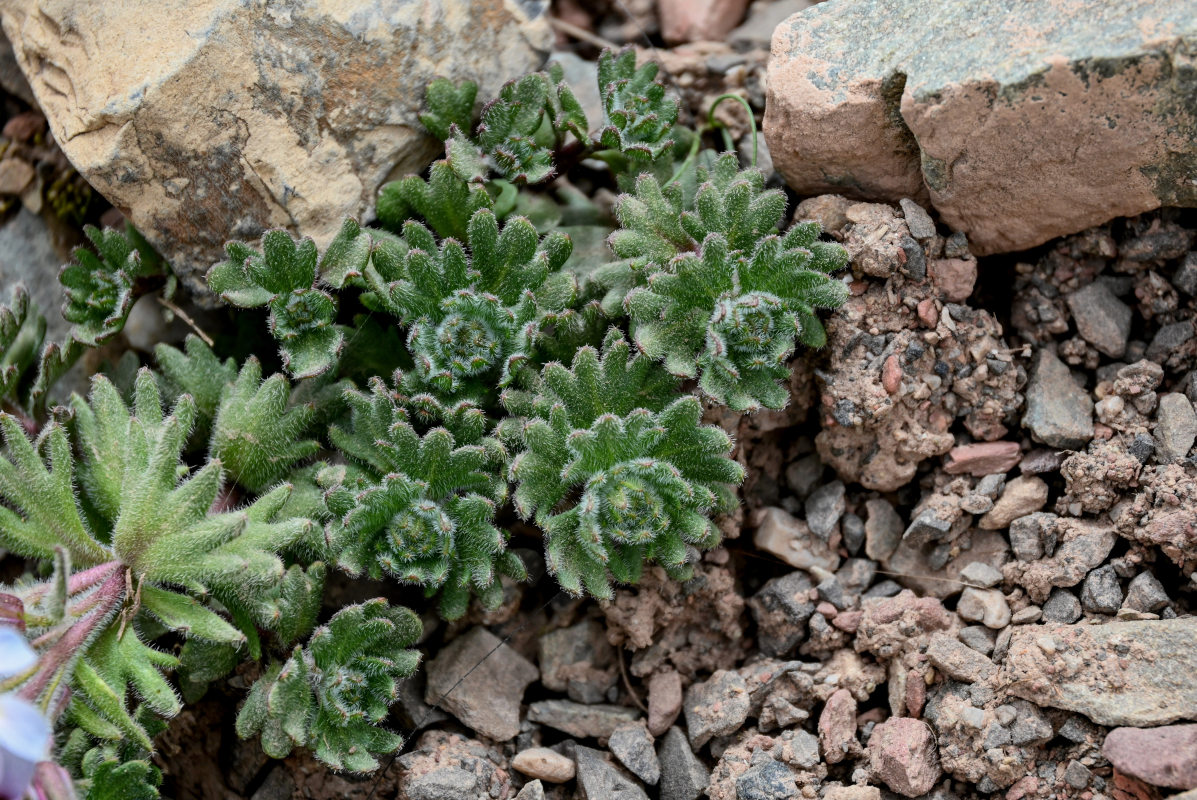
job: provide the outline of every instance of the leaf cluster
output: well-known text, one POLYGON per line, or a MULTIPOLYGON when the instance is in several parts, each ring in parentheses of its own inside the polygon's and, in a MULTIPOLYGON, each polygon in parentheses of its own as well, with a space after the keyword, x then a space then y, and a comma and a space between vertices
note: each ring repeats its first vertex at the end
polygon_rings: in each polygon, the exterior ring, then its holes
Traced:
POLYGON ((314 632, 306 646, 296 647, 287 661, 273 664, 254 685, 237 718, 237 731, 244 739, 259 734, 264 751, 273 758, 284 758, 295 746, 313 748, 318 758, 334 768, 358 772, 372 771, 379 766, 378 757, 398 749, 403 739, 379 726, 398 697, 400 681, 415 672, 420 656, 412 647, 420 635, 421 625, 415 614, 379 599, 344 608, 314 632))

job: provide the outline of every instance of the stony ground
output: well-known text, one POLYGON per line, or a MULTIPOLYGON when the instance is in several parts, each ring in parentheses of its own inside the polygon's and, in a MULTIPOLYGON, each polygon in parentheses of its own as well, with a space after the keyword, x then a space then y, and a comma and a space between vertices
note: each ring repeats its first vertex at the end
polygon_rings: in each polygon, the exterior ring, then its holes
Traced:
MULTIPOLYGON (((402 755, 376 779, 335 777, 304 754, 275 763, 233 734, 233 713, 253 674, 235 675, 186 710, 161 740, 168 797, 228 799, 340 798, 626 800, 877 800, 902 796, 1150 800, 1197 786, 1197 465, 1191 456, 1197 433, 1197 213, 1172 209, 1107 224, 1015 256, 973 258, 968 241, 909 200, 890 207, 828 195, 802 200, 795 217, 816 219, 852 254, 852 298, 829 321, 829 346, 795 359, 790 408, 746 417, 711 411, 710 420, 733 432, 748 473, 741 513, 719 521, 727 542, 701 559, 693 580, 677 585, 654 571, 604 604, 565 598, 548 579, 510 588, 503 608, 447 626, 426 615, 425 669, 407 685, 392 723, 412 735, 402 755)), ((775 21, 805 2, 756 2, 726 43, 684 44, 658 52, 694 112, 723 90, 738 89, 762 111, 761 65, 775 21)), ((60 180, 65 166, 43 140, 38 115, 9 97, 0 190, 9 199, 0 244, 24 231, 10 248, 71 238, 28 221, 50 218, 32 181, 60 180)), ((646 0, 591 4, 557 3, 557 17, 592 41, 561 33, 561 45, 591 58, 594 42, 704 38, 666 29, 683 19, 646 0)), ((331 588, 329 604, 381 593, 418 603, 389 586, 342 583, 331 588)), ((535 533, 512 528, 538 575, 535 533)))

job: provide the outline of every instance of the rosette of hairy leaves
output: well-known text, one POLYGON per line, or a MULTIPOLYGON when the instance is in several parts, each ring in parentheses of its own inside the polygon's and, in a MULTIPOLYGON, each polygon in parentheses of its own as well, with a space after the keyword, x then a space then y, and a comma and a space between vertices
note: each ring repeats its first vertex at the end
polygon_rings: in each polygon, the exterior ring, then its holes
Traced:
POLYGON ((73 251, 73 261, 60 271, 59 280, 65 291, 65 302, 62 309, 63 317, 73 324, 71 335, 76 341, 89 346, 96 346, 120 332, 136 299, 151 287, 151 278, 163 276, 164 265, 161 259, 139 233, 130 224, 124 232, 113 229, 101 230, 93 226, 85 226, 84 232, 95 248, 95 252, 81 246, 73 251))
POLYGON ((765 189, 765 174, 759 169, 740 170, 736 153, 723 153, 710 168, 698 167, 698 186, 692 198, 684 199, 681 187, 677 183, 662 187, 658 179, 647 173, 638 177, 634 193, 621 195, 616 206, 616 215, 621 227, 609 237, 609 245, 619 257, 629 259, 634 270, 663 266, 680 253, 696 251, 710 233, 722 233, 732 250, 750 250, 764 237, 777 232, 786 210, 785 194, 777 189, 765 189))
POLYGON ((318 441, 301 439, 311 425, 316 413, 315 403, 290 405, 291 386, 283 375, 275 374, 263 381, 261 377, 261 364, 252 356, 245 363, 234 381, 226 385, 216 412, 209 449, 211 454, 221 460, 227 472, 240 485, 254 492, 261 492, 279 482, 296 463, 316 453, 320 447, 318 441))
POLYGON ((261 253, 240 242, 229 242, 226 246, 227 260, 212 267, 207 277, 210 288, 230 304, 245 308, 268 307, 270 332, 279 343, 284 366, 292 377, 301 378, 322 374, 335 364, 344 342, 343 333, 334 323, 337 306, 334 297, 316 287, 319 260, 316 246, 309 237, 297 243, 285 230, 272 230, 263 235, 261 253))
POLYGON ((733 250, 724 233, 709 233, 698 253, 683 253, 649 276, 648 285, 632 290, 625 300, 637 346, 650 357, 661 359, 669 373, 685 377, 698 377, 702 392, 738 411, 760 407, 781 408, 788 402, 788 391, 778 383, 789 375, 786 360, 798 341, 815 348, 824 345, 827 336, 814 310, 839 307, 847 297, 847 286, 828 275, 847 264, 846 252, 837 244, 818 242, 819 226, 809 221, 795 226, 783 237, 772 235, 761 239, 751 251, 733 250))
POLYGON ((559 271, 573 249, 569 237, 555 231, 541 238, 532 224, 520 216, 508 220, 501 230, 493 212, 482 208, 471 217, 467 233, 467 247, 450 238, 438 246, 431 230, 409 220, 403 234, 408 247, 402 268, 394 270, 399 279, 387 281, 382 270, 368 272, 367 279, 380 305, 409 326, 408 347, 414 359, 416 377, 438 392, 455 395, 484 393, 492 386, 510 384, 520 366, 529 359, 543 322, 562 320, 577 293, 576 279, 559 271))
POLYGON ((644 172, 637 178, 634 191, 620 195, 614 210, 621 227, 608 237, 609 247, 621 260, 604 267, 595 276, 596 282, 607 290, 600 304, 609 315, 623 313, 622 303, 631 290, 644 284, 649 274, 663 268, 679 254, 697 251, 709 233, 721 233, 733 251, 750 250, 765 236, 776 233, 784 215, 786 205, 785 196, 780 190, 766 189, 764 172, 756 169, 741 170, 735 153, 724 153, 710 165, 697 167, 697 190, 688 195, 677 182, 664 186, 657 177, 644 172))
POLYGON ((420 121, 428 131, 443 142, 452 137, 452 127, 467 131, 472 128, 473 112, 478 88, 475 83, 467 80, 458 85, 445 78, 436 78, 426 87, 425 96, 426 112, 419 115, 420 121))
POLYGON ((599 56, 598 79, 604 117, 594 137, 597 144, 608 149, 618 150, 634 158, 645 160, 655 159, 673 145, 671 134, 679 112, 679 104, 676 98, 668 97, 664 85, 655 79, 659 68, 656 63, 649 62, 637 68, 635 50, 628 48, 618 53, 606 50, 599 56))
MULTIPOLYGON (((476 133, 476 141, 488 161, 487 165, 502 178, 517 183, 533 184, 549 179, 554 175, 553 150, 556 143, 552 128, 542 131, 551 87, 547 75, 537 72, 507 83, 501 88, 499 96, 484 107, 476 133)), ((481 170, 474 169, 471 175, 461 175, 466 178, 481 177, 481 170)), ((467 145, 468 141, 460 134, 459 146, 467 145)))
POLYGON ((459 176, 472 167, 452 163, 453 151, 450 151, 450 158, 436 162, 430 167, 428 180, 418 176, 409 176, 385 184, 380 191, 377 206, 378 221, 389 231, 399 233, 414 214, 423 219, 440 237, 465 240, 470 219, 477 210, 494 208, 495 202, 482 184, 459 176))
POLYGON ((530 394, 509 393, 504 397, 511 411, 523 418, 506 424, 504 432, 522 448, 511 465, 517 511, 524 517, 533 517, 545 534, 548 566, 568 592, 606 598, 612 595, 610 582, 636 582, 646 559, 655 561, 677 576, 685 573, 687 546, 712 547, 720 536, 707 515, 728 502, 727 485, 742 481, 743 469, 728 457, 732 444, 722 429, 701 425, 701 405, 694 396, 675 397, 674 382, 651 359, 632 354, 628 343, 614 331, 607 338, 602 356, 587 346, 577 352, 571 370, 557 363, 544 366, 537 392, 530 394))
POLYGON ((240 737, 247 738, 260 734, 263 750, 273 758, 284 758, 295 746, 312 748, 319 759, 334 768, 357 772, 369 772, 379 767, 378 757, 394 752, 402 745, 402 737, 379 726, 398 697, 400 681, 415 672, 420 654, 412 648, 421 632, 419 619, 408 609, 388 606, 384 600, 377 599, 342 609, 313 633, 306 647, 297 647, 285 663, 272 665, 254 685, 235 723, 240 737))
MULTIPOLYGON (((162 777, 160 770, 151 763, 152 752, 130 741, 106 741, 96 744, 94 739, 81 729, 77 728, 70 732, 58 752, 57 762, 78 778, 72 783, 83 800, 157 800, 162 777)), ((167 728, 165 721, 139 709, 135 716, 152 737, 167 728)), ((46 800, 59 800, 59 795, 46 791, 46 800)))
POLYGON ((312 525, 307 519, 274 520, 289 491, 285 485, 242 510, 209 513, 221 490, 221 464, 214 460, 192 473, 179 459, 196 413, 191 397, 181 396, 170 414, 164 414, 155 378, 145 369, 137 376, 132 409, 126 406, 116 388, 103 376, 95 377, 90 402, 72 398, 73 430, 79 457, 74 459, 66 428, 53 421, 31 442, 12 416, 0 416, 7 449, 0 461, 0 546, 25 557, 55 562, 54 577, 13 591, 24 602, 26 622, 42 649, 40 670, 25 679, 18 691, 45 704, 57 703, 60 691, 72 688, 67 720, 100 740, 128 740, 148 750, 153 742, 130 708, 130 693, 156 714, 169 717, 179 710, 177 697, 160 672, 178 664, 174 655, 154 649, 148 642, 163 630, 236 647, 246 643, 246 634, 202 601, 215 595, 225 608, 268 626, 278 610, 274 592, 286 572, 276 552, 306 537, 312 525))
POLYGON ((485 434, 489 423, 478 409, 467 402, 447 408, 428 395, 409 398, 374 379, 370 395, 349 391, 350 426, 329 428, 330 441, 354 462, 351 466, 325 469, 318 478, 327 486, 326 503, 336 520, 328 528, 342 567, 355 574, 366 573, 376 578, 386 574, 405 582, 421 585, 430 593, 440 590, 440 612, 449 619, 464 615, 471 594, 478 594, 486 606, 495 607, 502 600, 501 573, 520 580, 527 576, 520 560, 506 549, 507 535, 493 524, 495 512, 506 498, 505 452, 499 441, 485 434), (446 426, 425 427, 434 420, 446 426), (417 425, 427 430, 421 437, 417 425))

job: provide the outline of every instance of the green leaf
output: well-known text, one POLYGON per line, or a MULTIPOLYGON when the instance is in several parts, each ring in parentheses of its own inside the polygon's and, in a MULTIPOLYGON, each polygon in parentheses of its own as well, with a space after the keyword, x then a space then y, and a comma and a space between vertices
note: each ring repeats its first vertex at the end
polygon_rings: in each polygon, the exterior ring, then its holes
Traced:
POLYGON ((142 590, 142 602, 145 609, 172 630, 210 642, 237 645, 244 643, 246 637, 229 623, 194 599, 174 592, 158 589, 152 586, 144 586, 142 590))
POLYGON ((473 110, 478 88, 476 84, 470 81, 465 81, 457 85, 445 78, 436 78, 426 88, 425 100, 428 111, 420 115, 419 119, 428 131, 442 141, 448 141, 452 135, 451 129, 455 127, 468 133, 472 126, 473 110))
POLYGON ((210 453, 221 460, 224 467, 237 483, 258 494, 277 483, 300 461, 319 451, 319 442, 301 439, 312 423, 316 412, 315 404, 290 405, 291 387, 283 375, 276 374, 262 381, 261 366, 256 358, 249 358, 232 384, 226 384, 213 424, 210 453))

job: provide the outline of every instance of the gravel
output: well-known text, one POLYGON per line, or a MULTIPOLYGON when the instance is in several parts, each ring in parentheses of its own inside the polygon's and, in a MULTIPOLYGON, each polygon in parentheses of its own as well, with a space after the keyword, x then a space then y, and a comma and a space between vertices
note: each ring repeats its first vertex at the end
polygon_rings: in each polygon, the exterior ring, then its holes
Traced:
POLYGON ((1003 594, 997 590, 966 587, 962 593, 957 605, 957 612, 963 620, 974 622, 980 622, 991 629, 998 630, 1010 623, 1011 613, 1009 606, 1003 594))
POLYGON ((786 575, 767 581, 760 591, 750 599, 747 604, 757 625, 761 650, 769 656, 782 656, 793 650, 806 635, 806 624, 816 608, 809 596, 812 585, 805 572, 795 571, 786 575))
POLYGON ((1182 393, 1168 393, 1160 396, 1155 437, 1160 458, 1167 461, 1177 461, 1186 457, 1197 438, 1197 414, 1194 410, 1192 402, 1182 393))
POLYGON ((1049 349, 1040 349, 1037 354, 1026 394, 1026 410, 1023 423, 1037 439, 1052 447, 1075 450, 1083 447, 1093 436, 1093 402, 1089 394, 1076 382, 1067 366, 1049 349))
POLYGON ((575 777, 576 769, 574 761, 566 756, 546 747, 534 747, 519 752, 513 758, 511 764, 514 769, 529 777, 553 783, 563 783, 571 780, 575 777))
POLYGON ((939 670, 955 680, 967 683, 971 683, 988 678, 997 671, 993 662, 983 654, 965 644, 952 636, 944 634, 935 634, 931 638, 926 651, 928 661, 939 670))
POLYGON ((494 741, 501 742, 514 738, 520 730, 520 706, 524 690, 540 676, 537 668, 525 658, 483 627, 475 627, 451 642, 428 665, 425 701, 431 705, 439 704, 469 728, 494 741))
POLYGON ((577 766, 577 781, 583 800, 649 800, 643 788, 632 779, 624 775, 606 759, 602 752, 578 745, 575 749, 577 766))
POLYGON ((1102 353, 1112 358, 1119 359, 1125 354, 1131 326, 1132 311, 1127 305, 1117 298, 1104 281, 1096 281, 1069 295, 1067 301, 1080 335, 1102 353))
POLYGON ((1052 589, 1047 601, 1043 604, 1042 609, 1044 619, 1049 622, 1068 624, 1074 623, 1081 618, 1083 612, 1081 604, 1074 593, 1062 588, 1052 589))
POLYGON ((529 705, 527 717, 529 721, 537 722, 576 737, 586 738, 607 739, 617 727, 627 722, 636 720, 641 715, 636 710, 628 707, 604 704, 583 704, 565 700, 554 699, 535 702, 529 705))
POLYGON ((661 767, 660 790, 660 800, 697 800, 710 783, 710 772, 706 767, 693 753, 686 736, 678 727, 672 727, 666 733, 659 745, 658 756, 661 767))
POLYGON ((612 733, 608 742, 608 748, 621 764, 646 784, 656 785, 660 777, 660 764, 654 748, 654 741, 643 720, 618 726, 612 733))
POLYGON ((805 505, 806 520, 812 533, 824 541, 828 541, 845 511, 845 485, 840 481, 835 481, 819 487, 813 491, 807 499, 805 505))
POLYGON ((865 528, 866 540, 865 550, 868 557, 880 561, 887 559, 897 548, 903 536, 903 522, 891 503, 883 498, 874 498, 865 502, 866 514, 865 528))
POLYGON ((995 586, 1003 581, 1003 576, 1000 570, 984 562, 971 562, 961 571, 960 576, 963 581, 974 586, 987 589, 995 586))
POLYGON ((744 678, 737 672, 719 670, 713 674, 709 680, 693 684, 686 692, 684 702, 684 712, 691 744, 696 748, 700 748, 714 736, 726 736, 738 730, 748 717, 752 705, 744 678))
POLYGON ((1112 566, 1107 565, 1094 570, 1085 578, 1081 593, 1081 604, 1086 611, 1102 614, 1113 614, 1117 612, 1123 601, 1123 593, 1116 572, 1112 566))
POLYGON ((917 797, 930 791, 938 780, 941 773, 933 731, 924 721, 908 718, 892 718, 874 727, 868 743, 868 756, 873 773, 891 790, 907 797, 917 797))
POLYGON ((1151 572, 1142 572, 1135 576, 1128 585, 1126 595, 1122 606, 1140 612, 1156 612, 1168 605, 1169 598, 1162 584, 1151 572))

